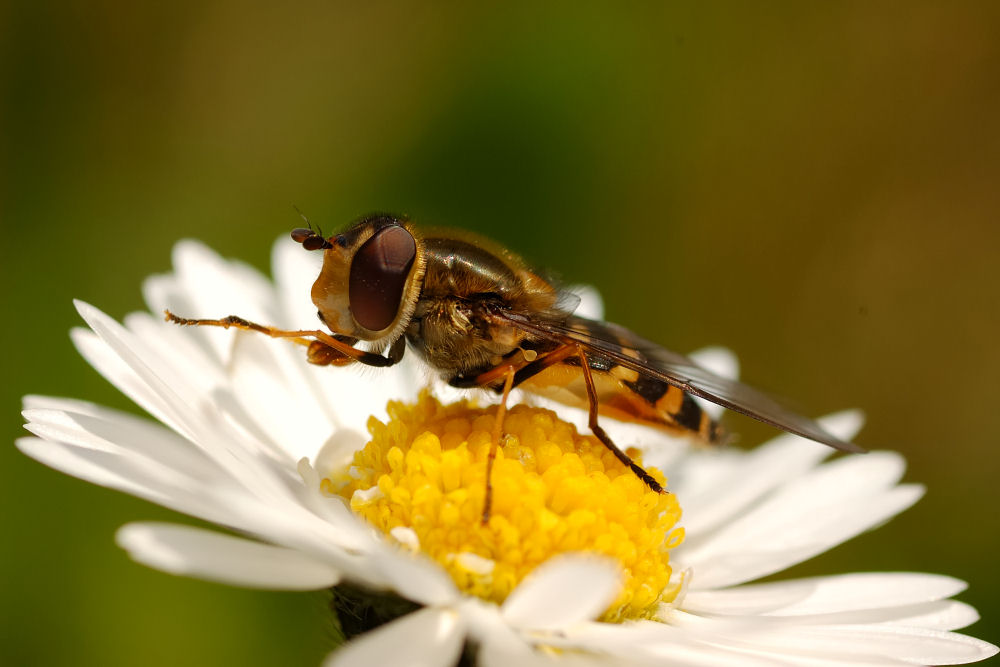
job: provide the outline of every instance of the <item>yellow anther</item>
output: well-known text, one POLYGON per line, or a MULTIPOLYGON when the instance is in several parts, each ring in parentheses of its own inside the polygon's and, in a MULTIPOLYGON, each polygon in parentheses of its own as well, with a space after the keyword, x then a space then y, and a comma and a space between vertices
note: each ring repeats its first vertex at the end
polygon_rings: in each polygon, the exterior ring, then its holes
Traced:
MULTIPOLYGON (((669 550, 683 541, 683 530, 675 526, 681 511, 673 494, 657 495, 592 437, 582 435, 551 411, 518 405, 510 408, 503 425, 504 436, 492 472, 493 510, 488 524, 481 523, 486 487, 485 463, 491 445, 495 408, 474 408, 464 402, 443 406, 424 392, 416 404, 389 403, 389 421, 368 420, 371 441, 355 454, 348 470, 326 471, 321 490, 349 499, 351 508, 388 535, 394 528, 448 571, 458 587, 468 594, 499 603, 539 564, 565 551, 598 552, 618 559, 624 571, 624 589, 602 617, 606 622, 653 617, 660 603, 670 601, 678 588, 670 585, 669 550)), ((658 470, 647 469, 661 484, 666 481, 658 470)), ((633 449, 628 452, 641 465, 641 453, 633 449)))

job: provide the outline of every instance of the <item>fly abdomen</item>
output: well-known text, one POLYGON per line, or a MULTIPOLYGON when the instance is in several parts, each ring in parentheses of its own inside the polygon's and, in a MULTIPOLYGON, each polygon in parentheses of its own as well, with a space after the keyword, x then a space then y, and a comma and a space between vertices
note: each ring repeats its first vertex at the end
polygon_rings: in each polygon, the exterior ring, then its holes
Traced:
POLYGON ((634 381, 625 380, 621 383, 639 399, 659 415, 667 425, 675 426, 681 430, 690 432, 711 445, 721 441, 723 433, 717 421, 711 418, 694 398, 677 387, 657 379, 641 375, 634 381))
MULTIPOLYGON (((693 436, 711 445, 723 441, 724 433, 718 423, 707 414, 693 397, 677 387, 662 380, 623 366, 610 356, 592 352, 587 355, 588 364, 597 379, 600 375, 613 380, 616 390, 606 393, 606 400, 611 403, 614 411, 624 411, 629 418, 693 436)), ((635 358, 638 362, 648 363, 644 353, 637 349, 634 334, 622 328, 600 321, 572 317, 572 328, 601 341, 604 345, 625 356, 635 358)), ((563 362, 570 365, 579 365, 579 359, 571 358, 563 362)), ((610 382, 604 381, 605 389, 610 382)))

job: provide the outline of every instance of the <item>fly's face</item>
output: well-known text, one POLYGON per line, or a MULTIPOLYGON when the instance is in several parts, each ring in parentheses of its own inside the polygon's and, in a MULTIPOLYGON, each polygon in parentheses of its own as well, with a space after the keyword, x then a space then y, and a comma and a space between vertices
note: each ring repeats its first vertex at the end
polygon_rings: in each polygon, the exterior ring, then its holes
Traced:
POLYGON ((406 221, 389 216, 378 215, 365 218, 340 234, 326 238, 310 229, 296 229, 291 236, 308 250, 324 250, 323 267, 311 290, 311 297, 318 310, 318 315, 331 331, 343 337, 374 342, 381 347, 399 338, 411 317, 420 294, 425 264, 423 246, 406 221))

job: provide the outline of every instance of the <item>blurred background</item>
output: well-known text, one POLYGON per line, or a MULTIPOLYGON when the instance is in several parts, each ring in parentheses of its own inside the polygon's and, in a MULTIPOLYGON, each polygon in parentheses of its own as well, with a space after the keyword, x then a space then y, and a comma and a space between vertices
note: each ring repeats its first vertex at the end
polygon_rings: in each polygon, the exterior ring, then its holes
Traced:
MULTIPOLYGON (((560 272, 567 281, 594 283, 605 296, 608 317, 681 352, 720 343, 739 353, 748 382, 791 398, 808 415, 861 406, 869 417, 860 444, 899 450, 910 460, 906 480, 928 485, 927 497, 892 523, 793 570, 792 576, 861 570, 916 570, 951 574, 972 583, 962 596, 985 616, 969 633, 1000 641, 1000 578, 997 574, 1000 368, 1000 4, 993 2, 718 3, 693 9, 664 4, 506 3, 296 3, 293 7, 225 1, 163 3, 0 2, 0 294, 3 298, 0 474, 3 664, 118 665, 316 664, 332 643, 322 595, 253 592, 167 576, 135 565, 113 543, 114 529, 128 520, 179 518, 146 503, 56 473, 15 452, 22 393, 78 397, 135 410, 76 355, 66 332, 80 323, 70 299, 84 298, 117 318, 142 307, 142 277, 168 270, 171 245, 190 236, 267 271, 273 239, 302 224, 292 205, 329 230, 371 210, 398 211, 424 222, 479 230, 560 272)), ((764 426, 733 418, 729 423, 749 446, 775 434, 764 426)))

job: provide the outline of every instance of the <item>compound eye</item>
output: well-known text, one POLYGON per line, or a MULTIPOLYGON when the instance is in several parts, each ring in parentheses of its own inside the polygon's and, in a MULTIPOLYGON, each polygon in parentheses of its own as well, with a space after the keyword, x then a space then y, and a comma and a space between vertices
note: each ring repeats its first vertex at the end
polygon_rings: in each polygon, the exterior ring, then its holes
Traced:
POLYGON ((416 244, 412 235, 402 227, 393 225, 380 229, 356 251, 351 265, 349 280, 349 293, 350 307, 355 320, 368 331, 382 331, 391 325, 400 310, 406 281, 416 256, 416 244))

